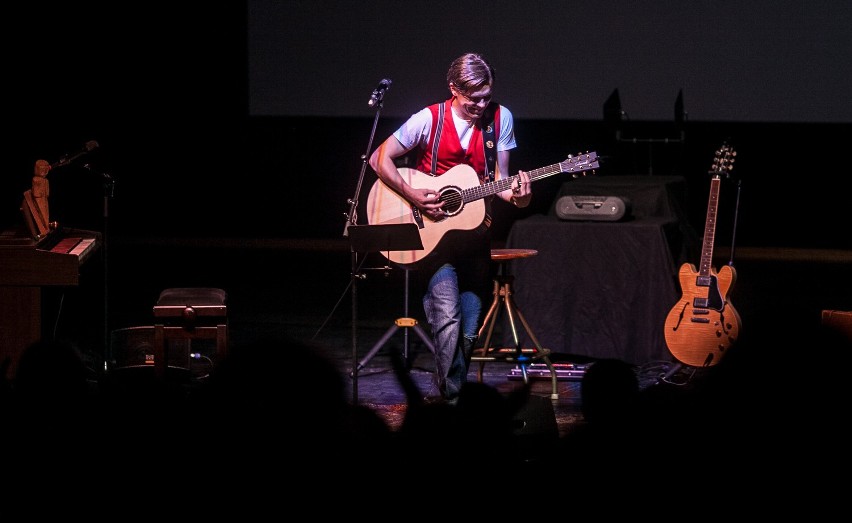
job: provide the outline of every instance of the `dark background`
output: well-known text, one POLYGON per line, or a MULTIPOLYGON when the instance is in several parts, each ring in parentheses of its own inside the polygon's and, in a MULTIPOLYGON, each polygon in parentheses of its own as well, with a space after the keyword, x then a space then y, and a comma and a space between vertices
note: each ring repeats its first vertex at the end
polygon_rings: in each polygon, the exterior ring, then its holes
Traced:
POLYGON ((848 122, 852 119, 852 107, 845 103, 852 80, 852 68, 845 65, 852 42, 848 29, 852 8, 840 1, 817 2, 760 0, 752 2, 706 1, 686 3, 673 0, 634 3, 617 0, 577 0, 550 2, 428 0, 353 2, 264 0, 249 2, 249 30, 250 114, 262 116, 298 115, 369 116, 366 97, 382 77, 394 80, 384 114, 403 118, 420 108, 424 100, 438 99, 447 93, 444 73, 452 59, 465 51, 479 51, 491 58, 497 70, 497 93, 521 119, 593 120, 600 118, 600 105, 613 88, 620 88, 628 115, 633 120, 670 120, 676 94, 682 89, 693 121, 805 122, 848 122))

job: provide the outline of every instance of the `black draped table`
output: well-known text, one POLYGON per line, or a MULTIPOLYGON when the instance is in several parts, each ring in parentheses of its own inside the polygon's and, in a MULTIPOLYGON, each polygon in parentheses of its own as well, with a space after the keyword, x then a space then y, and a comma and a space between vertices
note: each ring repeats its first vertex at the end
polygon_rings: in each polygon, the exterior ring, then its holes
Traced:
POLYGON ((515 302, 528 321, 533 332, 543 346, 556 354, 575 355, 594 359, 615 358, 637 365, 658 361, 673 361, 664 340, 664 318, 680 297, 673 251, 683 244, 680 222, 676 217, 640 216, 622 222, 562 221, 552 216, 537 215, 514 222, 507 238, 506 248, 529 248, 538 250, 538 256, 512 262, 509 268, 515 276, 514 292, 515 302))

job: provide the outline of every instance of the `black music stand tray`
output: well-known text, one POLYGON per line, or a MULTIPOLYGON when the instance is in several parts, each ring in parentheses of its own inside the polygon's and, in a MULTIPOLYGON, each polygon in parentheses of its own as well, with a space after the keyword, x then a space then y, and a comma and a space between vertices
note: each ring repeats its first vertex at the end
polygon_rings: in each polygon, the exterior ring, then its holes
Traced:
MULTIPOLYGON (((352 250, 356 252, 379 252, 413 250, 422 250, 423 248, 417 225, 413 223, 401 224, 351 226, 348 229, 352 250)), ((350 375, 357 378, 357 374, 365 365, 387 342, 400 328, 404 328, 404 358, 408 359, 408 329, 413 329, 434 354, 434 345, 429 337, 418 324, 416 319, 409 317, 409 268, 402 267, 405 271, 404 317, 397 318, 394 323, 364 357, 358 361, 350 375)))

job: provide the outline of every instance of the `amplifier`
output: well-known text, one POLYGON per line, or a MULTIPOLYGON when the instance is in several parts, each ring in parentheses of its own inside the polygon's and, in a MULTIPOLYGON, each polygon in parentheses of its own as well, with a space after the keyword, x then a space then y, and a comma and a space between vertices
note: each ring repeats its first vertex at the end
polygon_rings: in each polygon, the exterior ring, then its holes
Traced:
POLYGON ((563 220, 619 221, 630 213, 630 203, 627 199, 616 196, 589 196, 567 195, 559 198, 556 203, 555 210, 558 217, 563 220))

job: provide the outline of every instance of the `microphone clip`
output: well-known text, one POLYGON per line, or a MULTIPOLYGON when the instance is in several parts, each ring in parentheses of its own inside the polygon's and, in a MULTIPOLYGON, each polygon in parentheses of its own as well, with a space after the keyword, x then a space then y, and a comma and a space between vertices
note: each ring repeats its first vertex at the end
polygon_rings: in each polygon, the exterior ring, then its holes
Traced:
POLYGON ((389 79, 382 79, 376 89, 373 90, 371 97, 368 103, 369 107, 373 107, 382 103, 385 91, 389 88, 393 81, 389 79))

